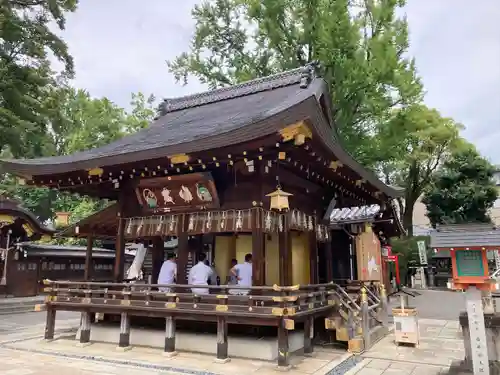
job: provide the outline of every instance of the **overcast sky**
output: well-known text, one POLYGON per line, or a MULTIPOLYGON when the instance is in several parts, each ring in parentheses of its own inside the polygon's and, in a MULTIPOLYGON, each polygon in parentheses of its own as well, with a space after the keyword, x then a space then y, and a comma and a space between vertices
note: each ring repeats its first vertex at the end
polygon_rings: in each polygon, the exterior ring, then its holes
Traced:
MULTIPOLYGON (((465 136, 477 145, 481 152, 496 164, 500 164, 500 32, 496 24, 500 18, 500 7, 497 0, 409 0, 405 11, 409 20, 411 45, 410 54, 416 58, 418 69, 426 88, 426 104, 440 110, 443 115, 452 117, 466 126, 465 136)), ((122 106, 128 106, 131 92, 140 91, 160 97, 172 97, 201 91, 205 88, 193 80, 185 87, 175 83, 173 78, 168 72, 165 61, 187 50, 194 26, 190 11, 197 0, 105 0, 85 0, 80 2, 78 11, 68 17, 67 28, 63 35, 75 59, 76 67, 75 86, 89 90, 92 95, 98 97, 105 96, 122 106)))

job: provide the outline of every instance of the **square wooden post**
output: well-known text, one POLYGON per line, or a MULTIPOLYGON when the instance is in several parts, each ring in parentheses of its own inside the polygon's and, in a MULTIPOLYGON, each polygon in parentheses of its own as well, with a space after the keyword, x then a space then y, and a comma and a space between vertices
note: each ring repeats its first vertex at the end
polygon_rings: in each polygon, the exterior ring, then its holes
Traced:
POLYGON ((292 284, 291 269, 291 252, 292 248, 291 237, 291 233, 289 225, 289 213, 287 212, 280 215, 279 218, 280 222, 279 229, 279 271, 280 273, 279 278, 280 282, 280 286, 289 286, 292 284))
POLYGON ((127 197, 126 195, 126 191, 125 189, 120 192, 118 203, 117 205, 118 209, 117 216, 118 223, 117 234, 115 244, 115 253, 114 276, 114 282, 122 282, 124 278, 125 254, 125 206, 127 197))
POLYGON ((187 266, 188 262, 189 248, 187 228, 189 218, 189 214, 184 214, 179 217, 178 237, 177 260, 177 277, 176 284, 187 284, 187 266))
POLYGON ((165 258, 164 242, 162 238, 158 236, 153 238, 152 251, 152 283, 157 284, 158 282, 159 274, 165 258))
POLYGON ((252 286, 261 286, 265 285, 265 264, 264 260, 265 242, 265 237, 262 226, 262 210, 257 208, 252 209, 252 271, 253 275, 252 286))
POLYGON ((331 235, 329 235, 328 238, 324 244, 323 248, 324 254, 325 252, 326 270, 326 278, 327 278, 326 282, 331 282, 333 279, 333 263, 332 244, 331 235))
POLYGON ((87 281, 91 280, 92 276, 93 266, 92 257, 93 241, 93 237, 90 233, 87 237, 86 257, 85 260, 84 280, 87 281))

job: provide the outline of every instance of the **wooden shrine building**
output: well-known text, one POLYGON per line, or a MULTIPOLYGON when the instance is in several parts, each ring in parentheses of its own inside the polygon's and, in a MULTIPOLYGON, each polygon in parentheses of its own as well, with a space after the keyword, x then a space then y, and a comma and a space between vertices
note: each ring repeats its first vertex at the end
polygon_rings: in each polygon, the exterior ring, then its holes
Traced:
MULTIPOLYGON (((401 195, 401 191, 386 185, 352 158, 340 145, 336 127, 331 118, 331 99, 325 81, 316 75, 314 63, 301 68, 208 92, 163 101, 157 118, 148 127, 105 146, 65 156, 25 160, 2 160, 4 170, 23 178, 27 184, 117 201, 105 214, 112 213, 104 225, 79 225, 76 235, 89 236, 108 228, 106 234, 116 238, 115 283, 123 280, 125 240, 138 239, 153 242, 153 252, 163 255, 164 238, 178 238, 178 285, 186 283, 186 270, 190 254, 205 243, 199 238, 212 235, 211 256, 221 280, 227 275, 232 257, 242 262, 245 254, 252 253, 253 285, 261 295, 267 290, 283 291, 289 286, 312 286, 334 280, 334 256, 348 250, 335 240, 335 232, 347 232, 354 237, 368 233, 373 245, 385 229, 392 234, 399 232, 393 210, 393 199, 401 195), (354 227, 345 228, 344 224, 329 222, 332 209, 378 205, 379 211, 354 227)), ((367 261, 368 271, 363 278, 381 282, 380 242, 367 261)), ((324 316, 326 309, 318 300, 316 316, 324 316)), ((270 320, 255 320, 255 324, 274 325, 270 320)), ((249 315, 257 314, 260 308, 249 307, 249 315)), ((361 242, 363 248, 371 246, 366 239, 361 242)), ((177 315, 176 319, 189 319, 186 315, 177 315)), ((219 311, 228 311, 226 306, 215 309, 219 311)), ((203 319, 211 320, 204 312, 203 319)), ((190 310, 190 317, 198 314, 190 310)))
POLYGON ((23 260, 15 250, 16 244, 25 241, 32 241, 41 239, 43 237, 51 237, 56 231, 44 225, 34 214, 27 210, 16 200, 0 195, 0 249, 1 253, 0 262, 0 268, 2 276, 0 283, 0 295, 7 296, 23 296, 36 294, 36 289, 37 280, 27 277, 25 271, 29 269, 30 272, 32 267, 24 263, 23 260))

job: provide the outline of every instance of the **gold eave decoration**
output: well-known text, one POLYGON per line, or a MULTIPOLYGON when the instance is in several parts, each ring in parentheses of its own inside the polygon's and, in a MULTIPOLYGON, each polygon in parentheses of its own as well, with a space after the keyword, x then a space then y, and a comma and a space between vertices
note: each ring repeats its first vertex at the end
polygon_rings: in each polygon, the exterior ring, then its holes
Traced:
POLYGON ((102 168, 92 168, 87 170, 89 176, 102 176, 104 171, 103 170, 102 168))
POLYGON ((357 180, 356 182, 356 186, 360 187, 362 185, 367 182, 366 181, 365 179, 364 179, 360 179, 362 180, 357 180))
POLYGON ((289 204, 288 197, 293 195, 293 194, 285 192, 278 186, 276 190, 266 195, 268 197, 270 197, 270 210, 275 209, 279 211, 289 209, 289 204))
POLYGON ((333 170, 337 170, 338 168, 343 166, 343 163, 337 160, 335 160, 330 162, 329 168, 333 170))
POLYGON ((168 157, 170 160, 171 164, 180 164, 189 162, 190 158, 189 155, 185 154, 174 154, 176 155, 168 156, 168 157))
POLYGON ((279 131, 283 142, 287 142, 293 140, 295 145, 300 145, 304 144, 306 139, 312 139, 312 132, 308 125, 303 121, 301 121, 294 124, 290 125, 279 131))
POLYGON ((30 225, 26 224, 23 224, 22 226, 25 231, 27 236, 30 237, 34 234, 34 232, 30 225))

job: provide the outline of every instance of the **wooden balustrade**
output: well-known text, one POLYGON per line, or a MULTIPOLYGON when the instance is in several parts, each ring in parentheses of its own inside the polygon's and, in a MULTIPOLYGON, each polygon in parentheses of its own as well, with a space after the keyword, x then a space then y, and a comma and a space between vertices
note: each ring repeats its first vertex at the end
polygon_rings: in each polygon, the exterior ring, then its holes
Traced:
POLYGON ((45 280, 47 320, 45 335, 45 339, 53 339, 55 323, 56 311, 61 310, 82 312, 80 342, 84 344, 90 343, 90 318, 95 312, 120 316, 120 330, 118 347, 126 350, 130 345, 130 316, 158 317, 165 319, 165 343, 164 350, 167 355, 175 355, 176 320, 197 320, 217 323, 217 360, 225 362, 228 358, 228 324, 248 324, 258 326, 275 326, 278 331, 278 366, 289 366, 288 332, 295 329, 295 323, 304 324, 304 352, 307 356, 313 352, 314 318, 327 317, 338 302, 338 286, 334 283, 302 286, 244 287, 232 285, 212 286, 137 284, 55 281, 45 280), (191 288, 206 289, 208 294, 192 293, 191 288), (237 295, 239 293, 249 292, 247 295, 237 295))

